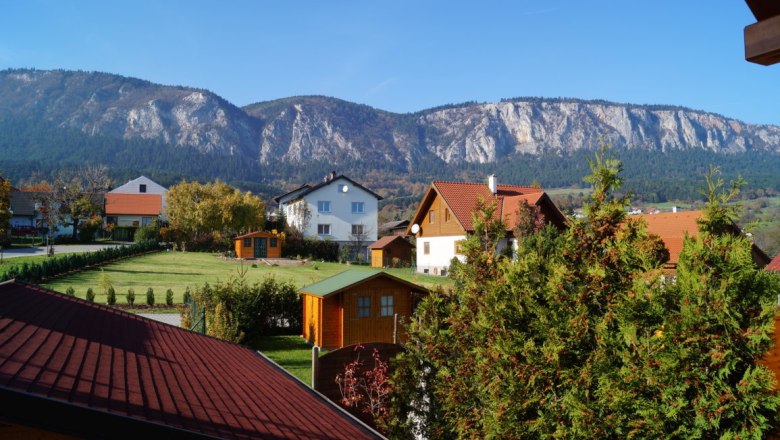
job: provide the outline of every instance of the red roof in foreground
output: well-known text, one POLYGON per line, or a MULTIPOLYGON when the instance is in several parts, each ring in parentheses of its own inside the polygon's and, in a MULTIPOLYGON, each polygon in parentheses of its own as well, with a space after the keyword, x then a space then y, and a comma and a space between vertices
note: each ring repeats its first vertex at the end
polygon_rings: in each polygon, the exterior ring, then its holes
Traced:
POLYGON ((11 281, 0 285, 0 418, 19 424, 77 436, 119 438, 147 436, 169 438, 196 437, 239 438, 355 439, 380 437, 256 352, 240 346, 107 307, 93 304, 38 287, 11 281))
POLYGON ((780 272, 780 253, 778 253, 771 262, 767 265, 765 269, 768 271, 771 271, 780 272))
POLYGON ((151 216, 160 214, 162 210, 162 197, 158 194, 136 194, 106 193, 106 215, 144 215, 151 216))

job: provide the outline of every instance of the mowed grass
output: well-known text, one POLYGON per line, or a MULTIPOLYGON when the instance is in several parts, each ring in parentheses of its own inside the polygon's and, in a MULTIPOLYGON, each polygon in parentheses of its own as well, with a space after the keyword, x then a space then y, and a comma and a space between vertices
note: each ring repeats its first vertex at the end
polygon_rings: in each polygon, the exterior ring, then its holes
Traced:
MULTIPOLYGON (((161 252, 132 258, 98 268, 87 270, 42 284, 45 287, 62 293, 69 287, 74 287, 77 297, 84 298, 88 288, 92 288, 96 295, 95 302, 106 303, 106 297, 101 288, 101 277, 105 277, 116 290, 118 303, 126 304, 126 295, 129 288, 135 289, 135 304, 144 304, 146 300, 146 291, 150 286, 154 291, 156 304, 164 304, 167 289, 172 289, 174 293, 174 303, 181 303, 185 289, 189 287, 192 291, 201 287, 206 283, 213 285, 220 282, 224 283, 237 276, 240 271, 245 271, 246 280, 250 283, 262 281, 266 276, 272 276, 279 280, 288 280, 298 287, 308 285, 348 269, 371 270, 368 266, 345 265, 336 263, 311 262, 293 266, 269 266, 258 263, 253 268, 251 262, 241 263, 235 260, 219 258, 216 254, 189 252, 161 252)), ((438 285, 452 286, 452 282, 449 278, 417 274, 407 269, 389 269, 385 271, 405 280, 431 288, 438 285)))
POLYGON ((251 348, 260 351, 293 375, 305 383, 311 386, 311 353, 312 345, 308 343, 305 339, 299 336, 268 336, 246 343, 251 348))

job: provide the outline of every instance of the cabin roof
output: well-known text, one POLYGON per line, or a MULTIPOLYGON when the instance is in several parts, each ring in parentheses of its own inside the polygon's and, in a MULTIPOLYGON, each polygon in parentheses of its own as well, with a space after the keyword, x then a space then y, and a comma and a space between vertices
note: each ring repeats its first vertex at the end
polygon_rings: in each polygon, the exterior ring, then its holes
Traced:
POLYGON ((399 278, 382 271, 350 269, 320 281, 301 288, 301 292, 320 297, 326 297, 343 291, 349 288, 379 277, 384 277, 405 285, 411 289, 418 292, 428 292, 425 288, 399 278))

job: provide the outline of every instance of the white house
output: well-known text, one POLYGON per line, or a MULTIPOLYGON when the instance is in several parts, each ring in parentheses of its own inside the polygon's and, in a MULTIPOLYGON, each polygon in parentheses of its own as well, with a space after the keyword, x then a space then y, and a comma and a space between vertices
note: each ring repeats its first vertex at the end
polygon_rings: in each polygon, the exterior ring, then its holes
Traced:
POLYGON ((503 219, 507 227, 506 236, 498 245, 499 252, 509 246, 516 248, 512 231, 517 222, 517 213, 521 203, 539 206, 547 222, 562 228, 566 223, 565 217, 541 188, 507 185, 499 185, 495 176, 491 176, 487 184, 438 181, 433 182, 424 196, 408 227, 407 234, 416 236, 416 266, 419 273, 446 275, 453 257, 465 261, 461 248, 461 242, 473 233, 472 214, 480 199, 487 201, 494 200, 497 204, 496 215, 503 219))
POLYGON ((364 256, 367 245, 377 240, 377 228, 378 202, 382 197, 349 178, 332 172, 325 177, 322 182, 315 185, 306 184, 274 199, 278 204, 290 225, 302 231, 305 237, 331 240, 343 245, 357 245, 364 256))
MULTIPOLYGON (((146 177, 142 176, 106 193, 105 202, 106 223, 125 228, 138 228, 153 223, 155 220, 165 218, 165 198, 167 189, 146 177)), ((116 239, 130 239, 132 234, 124 234, 116 239)), ((115 235, 120 234, 116 230, 115 235)))

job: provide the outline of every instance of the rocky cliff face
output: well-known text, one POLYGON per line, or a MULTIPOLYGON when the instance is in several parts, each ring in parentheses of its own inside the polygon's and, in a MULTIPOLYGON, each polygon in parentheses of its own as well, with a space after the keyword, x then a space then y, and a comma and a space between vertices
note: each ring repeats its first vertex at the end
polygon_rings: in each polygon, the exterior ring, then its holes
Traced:
POLYGON ((199 151, 254 155, 260 131, 260 125, 242 111, 211 92, 189 88, 163 86, 136 79, 101 73, 59 71, 14 70, 0 72, 0 117, 8 116, 44 119, 62 127, 75 128, 89 134, 99 134, 127 139, 139 138, 195 148, 199 151))
POLYGON ((26 117, 46 120, 63 127, 76 128, 87 134, 100 134, 125 139, 150 139, 207 152, 230 154, 266 163, 276 160, 292 163, 323 161, 338 164, 347 161, 388 164, 409 168, 422 159, 442 160, 447 163, 487 163, 505 160, 517 153, 540 154, 595 148, 601 138, 617 147, 636 148, 661 151, 699 149, 722 153, 737 153, 753 150, 780 153, 780 127, 748 124, 718 115, 676 107, 647 106, 576 100, 516 99, 495 103, 459 105, 427 110, 412 114, 393 114, 365 106, 325 97, 294 97, 237 108, 211 92, 191 88, 162 86, 136 79, 107 74, 62 71, 9 70, 0 72, 0 117, 26 117))

